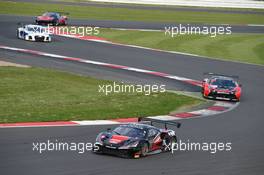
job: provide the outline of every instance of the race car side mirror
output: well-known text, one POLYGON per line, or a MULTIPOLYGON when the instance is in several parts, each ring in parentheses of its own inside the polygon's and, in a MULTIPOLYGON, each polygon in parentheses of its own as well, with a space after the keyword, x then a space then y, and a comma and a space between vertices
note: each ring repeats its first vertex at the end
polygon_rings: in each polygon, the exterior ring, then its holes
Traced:
POLYGON ((208 79, 204 79, 203 81, 204 83, 207 82, 208 79))

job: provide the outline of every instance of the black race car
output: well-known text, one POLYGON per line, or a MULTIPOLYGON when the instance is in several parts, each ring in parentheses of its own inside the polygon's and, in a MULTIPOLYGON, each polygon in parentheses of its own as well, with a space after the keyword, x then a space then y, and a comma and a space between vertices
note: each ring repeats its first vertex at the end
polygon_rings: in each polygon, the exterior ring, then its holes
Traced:
POLYGON ((172 147, 177 141, 176 132, 170 129, 167 129, 167 125, 175 125, 178 129, 181 124, 177 122, 167 121, 162 121, 154 119, 149 119, 143 118, 148 122, 138 123, 124 124, 119 126, 114 129, 99 133, 96 139, 93 150, 94 153, 102 153, 115 155, 123 157, 132 158, 137 158, 146 156, 152 154, 168 151, 170 151, 172 147), (161 129, 153 126, 152 123, 161 123, 165 124, 165 129, 161 129))

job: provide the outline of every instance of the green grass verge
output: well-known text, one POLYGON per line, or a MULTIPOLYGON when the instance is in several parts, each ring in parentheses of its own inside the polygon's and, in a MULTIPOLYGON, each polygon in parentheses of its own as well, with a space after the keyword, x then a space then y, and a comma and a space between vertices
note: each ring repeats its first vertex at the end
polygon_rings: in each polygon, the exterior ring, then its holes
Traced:
POLYGON ((107 29, 101 29, 99 36, 106 38, 112 41, 127 44, 142 46, 159 49, 172 51, 176 51, 195 54, 220 59, 244 62, 248 63, 259 64, 264 64, 264 34, 240 34, 222 35, 218 35, 214 38, 207 35, 179 35, 173 38, 168 36, 169 35, 165 36, 164 32, 157 32, 135 31, 126 31, 107 29))
POLYGON ((93 19, 104 20, 114 20, 137 21, 167 22, 188 23, 207 23, 220 24, 224 23, 233 24, 264 24, 263 15, 259 14, 230 14, 210 12, 201 12, 179 11, 148 10, 136 9, 114 8, 101 7, 83 6, 69 5, 37 3, 11 2, 0 2, 0 14, 6 14, 27 15, 34 16, 39 15, 47 11, 53 11, 68 12, 70 13, 69 17, 72 18, 93 19))
POLYGON ((85 77, 67 73, 39 68, 27 68, 5 67, 0 67, 0 75, 1 79, 0 88, 0 123, 13 122, 46 121, 76 120, 102 119, 132 117, 135 116, 143 116, 167 114, 172 111, 180 107, 202 103, 203 101, 198 99, 167 92, 163 93, 154 93, 148 96, 141 93, 114 93, 107 95, 98 92, 98 85, 109 84, 114 82, 85 77))

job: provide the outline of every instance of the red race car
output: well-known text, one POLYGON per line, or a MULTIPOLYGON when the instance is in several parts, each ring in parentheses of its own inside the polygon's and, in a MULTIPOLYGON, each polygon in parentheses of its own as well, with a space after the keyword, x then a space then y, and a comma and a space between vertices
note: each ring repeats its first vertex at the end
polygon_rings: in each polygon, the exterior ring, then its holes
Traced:
POLYGON ((231 101, 240 101, 241 94, 242 90, 241 85, 237 82, 238 76, 230 76, 218 74, 210 73, 204 73, 209 76, 203 80, 202 87, 202 91, 203 97, 207 98, 211 98, 215 99, 217 98, 224 99, 228 99, 231 101))
POLYGON ((62 16, 61 13, 53 12, 47 12, 43 14, 44 15, 38 16, 36 18, 36 24, 41 25, 45 25, 52 24, 54 26, 62 25, 66 25, 67 23, 67 18, 68 20, 67 16, 62 16))

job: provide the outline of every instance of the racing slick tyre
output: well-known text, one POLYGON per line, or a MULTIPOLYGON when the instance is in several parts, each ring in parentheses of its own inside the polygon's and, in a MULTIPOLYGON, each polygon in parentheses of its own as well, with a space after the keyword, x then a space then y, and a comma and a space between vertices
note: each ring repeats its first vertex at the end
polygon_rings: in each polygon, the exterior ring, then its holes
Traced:
POLYGON ((203 96, 202 94, 203 98, 208 99, 208 95, 207 97, 203 92, 203 96))
POLYGON ((52 21, 52 25, 54 26, 58 26, 59 25, 58 21, 54 21, 56 20, 52 21))
POLYGON ((97 150, 94 145, 92 148, 92 152, 96 154, 102 154, 102 152, 103 154, 102 149, 100 145, 95 145, 99 148, 97 150))
POLYGON ((19 31, 17 29, 16 34, 17 38, 20 39, 19 36, 19 31))
POLYGON ((147 143, 143 143, 141 147, 140 156, 143 157, 147 156, 147 154, 149 151, 149 147, 147 143))
POLYGON ((177 139, 175 135, 175 137, 166 136, 164 139, 164 146, 162 150, 164 152, 171 151, 173 146, 174 148, 176 143, 177 143, 177 139))
POLYGON ((177 137, 175 136, 176 137, 172 137, 171 140, 171 147, 173 150, 176 146, 177 141, 177 137))

